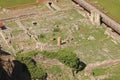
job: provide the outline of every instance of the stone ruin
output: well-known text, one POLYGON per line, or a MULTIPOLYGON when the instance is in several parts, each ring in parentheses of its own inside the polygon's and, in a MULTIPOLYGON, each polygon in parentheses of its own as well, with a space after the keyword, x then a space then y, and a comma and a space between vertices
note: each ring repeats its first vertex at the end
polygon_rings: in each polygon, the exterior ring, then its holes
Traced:
POLYGON ((90 20, 94 26, 95 25, 100 26, 101 24, 101 18, 100 14, 93 10, 92 9, 90 16, 90 20))
POLYGON ((57 40, 57 46, 61 46, 61 37, 58 37, 57 40))

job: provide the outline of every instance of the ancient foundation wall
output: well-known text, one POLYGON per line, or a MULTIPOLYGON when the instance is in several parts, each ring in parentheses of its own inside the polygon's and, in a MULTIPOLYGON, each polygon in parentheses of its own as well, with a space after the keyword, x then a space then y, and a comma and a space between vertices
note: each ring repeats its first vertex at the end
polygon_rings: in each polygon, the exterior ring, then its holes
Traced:
POLYGON ((90 11, 94 11, 93 10, 97 12, 99 15, 100 13, 101 18, 101 21, 110 27, 116 32, 119 34, 120 34, 120 24, 115 21, 109 17, 101 11, 94 6, 89 3, 88 1, 84 0, 71 0, 74 2, 78 4, 90 13, 92 12, 90 11))

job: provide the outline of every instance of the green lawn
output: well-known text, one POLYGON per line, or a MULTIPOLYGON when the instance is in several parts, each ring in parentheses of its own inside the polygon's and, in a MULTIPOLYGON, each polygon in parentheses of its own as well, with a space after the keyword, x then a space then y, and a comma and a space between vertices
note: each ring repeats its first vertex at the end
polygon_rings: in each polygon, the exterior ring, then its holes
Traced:
POLYGON ((105 68, 100 68, 93 70, 94 74, 94 76, 96 76, 105 75, 108 71, 108 67, 107 69, 105 68))
POLYGON ((119 15, 120 11, 120 0, 91 0, 89 1, 96 3, 99 7, 100 5, 100 8, 104 10, 106 12, 111 16, 113 16, 111 17, 117 20, 120 21, 120 13, 119 15))
POLYGON ((94 76, 97 76, 109 74, 112 75, 108 78, 104 79, 105 80, 120 80, 120 73, 119 75, 120 71, 120 65, 116 65, 108 68, 100 68, 93 70, 94 74, 94 76))
POLYGON ((0 7, 6 7, 17 6, 18 5, 31 3, 35 2, 37 0, 0 0, 0 7))

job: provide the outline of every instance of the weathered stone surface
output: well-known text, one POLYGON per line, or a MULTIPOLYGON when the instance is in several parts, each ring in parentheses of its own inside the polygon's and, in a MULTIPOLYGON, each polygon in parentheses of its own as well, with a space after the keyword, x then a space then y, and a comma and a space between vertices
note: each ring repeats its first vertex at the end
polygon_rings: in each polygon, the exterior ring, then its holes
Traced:
POLYGON ((57 42, 57 46, 61 46, 61 37, 58 37, 57 42))
POLYGON ((26 65, 16 60, 15 60, 13 56, 4 51, 1 51, 0 49, 0 80, 31 80, 31 77, 26 65))
POLYGON ((99 14, 93 10, 92 9, 90 16, 90 20, 94 26, 95 25, 100 26, 101 23, 100 18, 101 17, 100 14, 99 14))

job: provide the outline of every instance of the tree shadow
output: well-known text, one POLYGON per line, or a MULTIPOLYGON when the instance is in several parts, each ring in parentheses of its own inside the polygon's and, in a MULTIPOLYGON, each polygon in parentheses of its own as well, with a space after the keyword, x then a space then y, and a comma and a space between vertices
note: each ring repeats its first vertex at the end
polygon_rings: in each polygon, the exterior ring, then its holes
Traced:
POLYGON ((29 71, 26 65, 25 64, 20 62, 20 61, 15 60, 13 61, 14 65, 13 71, 11 76, 11 80, 31 80, 31 76, 29 71))
POLYGON ((86 65, 86 64, 82 61, 81 60, 79 64, 82 66, 80 70, 81 71, 85 69, 86 65))
POLYGON ((86 66, 86 64, 82 61, 81 61, 78 59, 77 65, 78 64, 76 68, 76 73, 78 73, 80 71, 84 70, 86 66))
POLYGON ((72 71, 73 76, 75 76, 75 74, 76 74, 80 71, 84 70, 86 66, 86 64, 82 61, 80 61, 79 57, 77 60, 77 64, 74 70, 73 68, 72 71))

